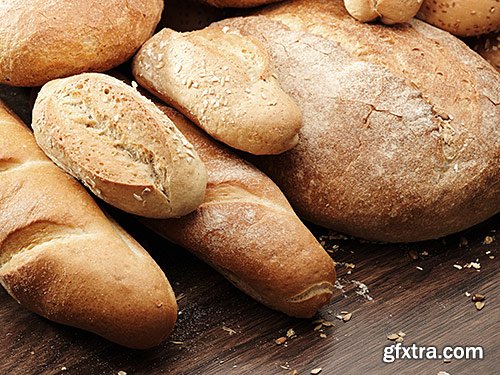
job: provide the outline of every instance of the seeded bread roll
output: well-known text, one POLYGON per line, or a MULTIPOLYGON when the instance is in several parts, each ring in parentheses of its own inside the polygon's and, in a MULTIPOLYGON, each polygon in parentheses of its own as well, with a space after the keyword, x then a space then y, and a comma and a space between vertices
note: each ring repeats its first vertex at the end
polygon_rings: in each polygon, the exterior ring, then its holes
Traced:
POLYGON ((207 179, 205 168, 192 146, 169 119, 151 102, 140 94, 135 89, 112 77, 97 73, 88 73, 49 82, 40 91, 33 110, 33 127, 37 143, 55 163, 83 183, 96 195, 110 204, 125 211, 142 216, 158 218, 179 217, 195 210, 203 201, 207 179))
POLYGON ((117 225, 109 221, 91 198, 79 184, 52 163, 37 146, 32 135, 24 125, 0 103, 0 282, 10 295, 26 308, 50 320, 90 331, 127 347, 145 349, 159 344, 170 334, 176 321, 177 306, 174 294, 164 274, 144 249, 117 225))
POLYGON ((163 4, 163 0, 81 0, 77 1, 69 0, 50 1, 44 0, 3 0, 0 6, 0 68, 0 83, 18 86, 39 86, 53 79, 90 71, 105 71, 128 60, 139 47, 152 35, 161 15, 163 4))
POLYGON ((293 211, 286 199, 274 183, 261 172, 208 137, 175 111, 162 107, 165 112, 198 150, 208 169, 209 181, 205 201, 195 212, 180 219, 160 220, 148 220, 147 224, 160 234, 191 251, 219 271, 238 288, 269 307, 297 317, 310 317, 322 306, 328 303, 332 295, 335 273, 333 261, 293 211))
POLYGON ((202 2, 221 8, 231 7, 240 8, 244 8, 253 7, 261 5, 273 3, 281 1, 282 0, 199 0, 202 2))
POLYGON ((418 17, 428 23, 459 36, 475 36, 496 31, 500 31, 500 7, 499 0, 425 0, 418 14, 418 17))
POLYGON ((390 25, 398 23, 403 23, 408 21, 416 15, 422 4, 423 0, 344 0, 344 5, 351 16, 362 22, 369 22, 380 18, 381 22, 390 25))
POLYGON ((295 103, 281 88, 269 64, 269 56, 259 43, 238 33, 228 33, 222 28, 210 27, 205 29, 188 33, 178 33, 169 29, 164 29, 148 41, 141 49, 133 61, 133 73, 138 82, 153 93, 182 112, 194 122, 215 138, 234 148, 254 154, 277 154, 293 148, 298 143, 298 135, 302 122, 300 110, 295 103))
POLYGON ((465 229, 495 215, 500 209, 500 75, 486 62, 459 40, 448 33, 415 19, 408 24, 392 27, 360 23, 348 15, 341 0, 298 0, 269 7, 260 16, 225 20, 219 26, 238 30, 259 39, 268 50, 282 86, 299 104, 304 115, 304 124, 297 147, 283 155, 252 159, 278 184, 300 216, 317 224, 357 236, 380 241, 405 242, 432 239, 465 229))

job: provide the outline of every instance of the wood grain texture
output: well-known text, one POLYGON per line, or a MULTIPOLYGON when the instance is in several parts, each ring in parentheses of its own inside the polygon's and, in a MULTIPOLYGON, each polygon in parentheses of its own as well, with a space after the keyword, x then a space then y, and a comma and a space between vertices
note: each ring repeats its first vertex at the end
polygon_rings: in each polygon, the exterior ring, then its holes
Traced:
MULTIPOLYGON (((0 294, 0 374, 117 374, 119 370, 132 374, 289 374, 293 368, 300 374, 309 374, 313 368, 321 367, 324 374, 436 374, 440 371, 456 374, 494 374, 499 367, 500 338, 498 333, 500 310, 498 303, 499 282, 498 255, 500 248, 500 216, 496 217, 463 233, 439 240, 413 244, 390 245, 367 243, 354 239, 327 240, 326 248, 331 249, 338 266, 340 288, 329 306, 323 308, 317 317, 333 322, 335 326, 323 329, 328 338, 320 338, 311 320, 292 319, 264 307, 238 291, 214 271, 183 250, 164 241, 128 217, 113 211, 120 221, 156 259, 170 280, 179 300, 180 315, 176 329, 170 341, 153 350, 141 352, 124 349, 88 333, 54 324, 23 309, 1 289, 0 294), (390 365, 382 362, 383 347, 389 344, 386 335, 401 330, 406 333, 405 344, 434 345, 441 348, 446 345, 482 345, 485 350, 485 359, 481 361, 397 361, 390 365), (463 294, 467 292, 486 294, 486 307, 477 312, 471 300, 463 294), (292 327, 298 336, 279 346, 274 342, 292 327), (481 262, 481 270, 453 268, 454 263, 462 265, 477 259, 481 262), (370 290, 371 302, 356 292, 361 290, 354 281, 365 283, 370 290), (352 320, 344 323, 334 317, 344 310, 353 313, 352 320), (343 263, 356 264, 350 275, 343 263), (483 243, 486 236, 491 236, 494 241, 489 244, 483 243), (419 254, 416 260, 410 259, 409 252, 419 254), (225 327, 237 331, 233 335, 225 327)), ((25 119, 29 118, 29 91, 17 90, 17 95, 0 87, 0 97, 8 97, 8 101, 25 119)), ((311 227, 317 236, 326 234, 326 230, 311 227)))

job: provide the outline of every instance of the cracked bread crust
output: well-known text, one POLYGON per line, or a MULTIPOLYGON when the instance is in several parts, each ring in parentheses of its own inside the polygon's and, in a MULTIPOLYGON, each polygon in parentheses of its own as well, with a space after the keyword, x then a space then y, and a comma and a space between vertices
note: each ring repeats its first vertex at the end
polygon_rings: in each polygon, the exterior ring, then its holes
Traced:
POLYGON ((488 218, 500 210, 500 178, 498 166, 500 162, 500 77, 488 64, 454 37, 416 19, 409 24, 389 28, 378 25, 362 24, 349 17, 340 0, 298 1, 270 6, 262 12, 263 16, 224 20, 219 25, 237 29, 260 40, 268 49, 283 88, 295 99, 303 111, 304 124, 297 147, 283 155, 251 159, 277 182, 298 213, 307 220, 339 231, 374 240, 397 242, 417 241, 440 237, 467 228, 488 218))
POLYGON ((103 74, 89 73, 49 82, 43 87, 38 96, 33 112, 33 128, 38 144, 55 163, 82 182, 96 195, 110 204, 127 212, 146 217, 161 218, 180 217, 196 209, 203 201, 207 179, 205 168, 192 146, 169 119, 151 102, 133 88, 114 78, 103 74))

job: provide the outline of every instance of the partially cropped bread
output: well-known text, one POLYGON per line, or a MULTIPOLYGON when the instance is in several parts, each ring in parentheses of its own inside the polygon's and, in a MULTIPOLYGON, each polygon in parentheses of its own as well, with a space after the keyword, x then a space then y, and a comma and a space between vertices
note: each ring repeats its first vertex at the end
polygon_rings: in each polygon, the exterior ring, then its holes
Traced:
POLYGON ((281 1, 282 0, 199 0, 199 1, 218 7, 222 8, 229 7, 242 8, 253 7, 261 5, 273 3, 281 1))
POLYGON ((192 146, 169 119, 151 102, 133 88, 115 78, 100 73, 88 73, 49 82, 40 91, 33 110, 33 127, 37 143, 56 164, 81 181, 100 198, 124 211, 147 217, 162 218, 179 217, 195 210, 203 201, 207 179, 205 168, 192 146))
POLYGON ((474 50, 490 63, 500 74, 500 33, 496 32, 498 33, 493 33, 484 35, 476 38, 471 38, 468 42, 472 49, 474 50))
POLYGON ((362 22, 370 22, 379 19, 384 23, 389 25, 399 23, 403 23, 408 21, 416 15, 422 4, 423 0, 344 0, 344 5, 351 16, 362 22))
POLYGON ((334 263, 306 227, 298 218, 277 186, 261 172, 209 138, 175 111, 163 108, 165 112, 199 151, 201 157, 207 165, 209 180, 205 202, 193 213, 180 219, 160 220, 148 220, 147 224, 160 234, 188 249, 226 276, 235 286, 269 307, 297 317, 310 317, 322 306, 329 302, 332 295, 335 278, 334 263))
POLYGON ((500 2, 497 0, 425 0, 418 14, 419 18, 431 24, 458 36, 475 36, 496 31, 500 31, 500 2))
POLYGON ((177 308, 175 297, 165 275, 143 248, 119 227, 108 220, 88 194, 76 181, 53 164, 37 146, 33 137, 26 127, 0 103, 0 282, 14 299, 25 307, 53 321, 93 332, 121 345, 133 348, 149 348, 162 342, 170 334, 176 320, 177 308))
POLYGON ((292 99, 284 93, 277 80, 270 65, 269 56, 259 43, 248 37, 216 27, 210 27, 202 30, 188 33, 178 33, 169 29, 164 29, 146 42, 134 59, 133 72, 136 79, 140 84, 165 101, 180 110, 194 122, 215 138, 234 148, 254 154, 278 154, 293 148, 297 143, 302 120, 300 110, 292 99))
POLYGON ((120 64, 129 59, 138 48, 152 35, 156 25, 159 21, 163 7, 163 0, 80 0, 76 1, 70 0, 49 1, 43 0, 3 0, 0 7, 0 74, 0 83, 18 86, 39 86, 53 79, 90 71, 105 71, 120 64))
POLYGON ((360 23, 349 16, 340 0, 298 0, 272 6, 265 11, 263 16, 222 21, 219 26, 239 30, 259 39, 268 50, 283 88, 295 98, 304 113, 304 124, 297 147, 282 155, 252 159, 279 185, 299 215, 318 224, 367 239, 398 242, 417 241, 440 237, 467 228, 500 212, 500 75, 486 62, 459 40, 445 32, 415 19, 408 24, 392 27, 360 23))

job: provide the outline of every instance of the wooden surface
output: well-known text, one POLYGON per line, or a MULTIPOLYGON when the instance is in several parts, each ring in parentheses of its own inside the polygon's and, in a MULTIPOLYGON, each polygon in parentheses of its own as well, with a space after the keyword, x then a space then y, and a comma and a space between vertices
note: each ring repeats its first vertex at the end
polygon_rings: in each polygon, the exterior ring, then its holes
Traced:
MULTIPOLYGON (((322 367, 322 374, 437 374, 440 370, 452 374, 495 374, 500 367, 500 342, 498 333, 500 313, 497 297, 499 288, 498 258, 489 259, 499 251, 500 236, 496 238, 500 225, 498 216, 468 231, 445 239, 414 244, 390 245, 367 243, 353 239, 331 239, 325 243, 338 263, 339 288, 330 305, 324 308, 315 319, 307 320, 292 319, 263 307, 233 287, 214 271, 186 252, 159 238, 131 219, 118 215, 121 222, 152 254, 166 273, 179 298, 180 313, 177 327, 170 341, 153 350, 141 352, 124 349, 91 334, 52 323, 23 309, 4 291, 0 290, 0 374, 117 374, 120 370, 130 374, 288 374, 295 368, 299 374, 309 374, 312 369, 322 367), (388 365, 382 362, 383 347, 390 343, 385 336, 398 331, 406 332, 404 344, 433 345, 441 348, 446 345, 484 346, 485 360, 421 361, 400 360, 388 365), (465 292, 486 294, 486 305, 482 311, 477 311, 465 292), (316 332, 314 320, 319 318, 333 322, 334 326, 316 332), (287 340, 286 344, 277 345, 274 340, 285 335, 291 327, 297 336, 287 340), (455 269, 454 264, 463 265, 477 259, 481 269, 455 269), (346 323, 335 318, 342 311, 352 312, 352 319, 346 323), (359 282, 366 284, 370 292, 360 296, 359 282), (488 235, 494 241, 489 244, 483 243, 488 235), (355 268, 350 268, 342 263, 353 263, 355 268), (320 338, 322 332, 328 337, 320 338)), ((8 89, 0 86, 0 97, 10 103, 26 122, 30 120, 30 91, 8 89)), ((325 235, 327 231, 313 227, 314 234, 325 235)))

